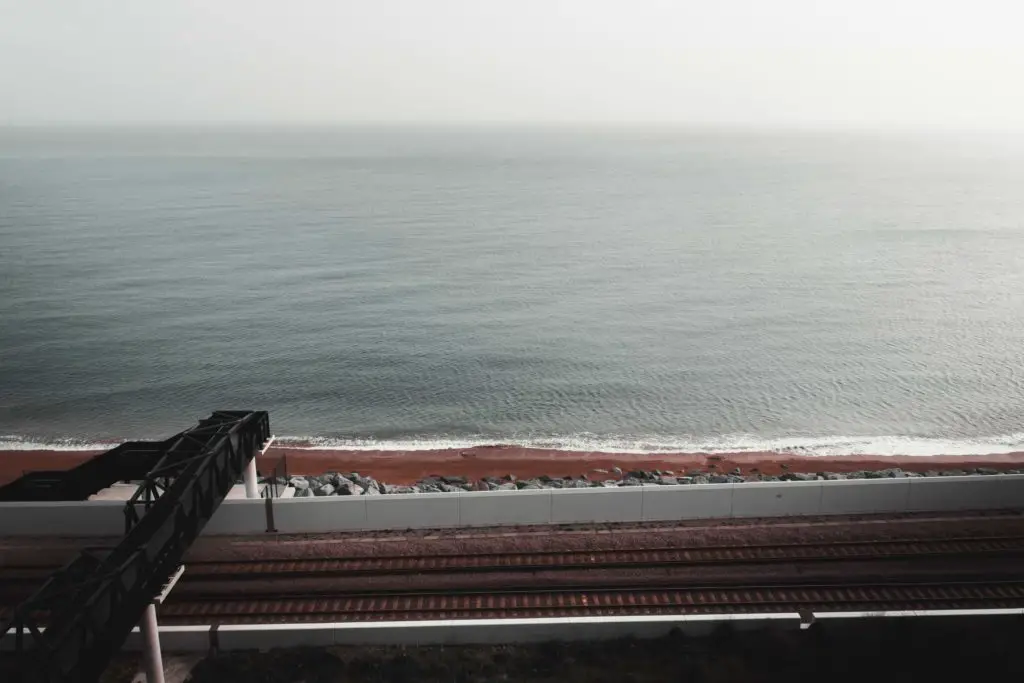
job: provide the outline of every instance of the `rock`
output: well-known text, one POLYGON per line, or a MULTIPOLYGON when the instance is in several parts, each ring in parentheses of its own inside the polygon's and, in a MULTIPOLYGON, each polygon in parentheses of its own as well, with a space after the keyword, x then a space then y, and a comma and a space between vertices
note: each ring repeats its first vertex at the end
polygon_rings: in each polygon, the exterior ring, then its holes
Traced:
POLYGON ((505 482, 497 486, 495 490, 516 490, 517 488, 516 484, 512 482, 505 482))
POLYGON ((843 480, 847 480, 847 475, 840 473, 827 473, 825 476, 826 480, 834 481, 843 480))
POLYGON ((539 490, 543 488, 540 484, 531 482, 521 487, 520 486, 520 490, 539 490))
POLYGON ((724 475, 716 474, 710 476, 709 481, 712 484, 717 484, 730 483, 728 477, 724 475))
POLYGON ((904 471, 904 476, 909 478, 913 477, 915 478, 923 476, 919 473, 915 472, 904 471))
POLYGON ((865 479, 867 474, 863 471, 856 471, 848 474, 846 478, 855 480, 860 479, 865 479))
POLYGON ((591 486, 591 482, 587 480, 583 479, 578 479, 571 482, 571 485, 567 485, 566 488, 587 488, 591 486))
POLYGON ((400 494, 419 493, 418 487, 412 486, 391 486, 389 485, 385 487, 385 493, 390 494, 400 494))
POLYGON ((356 483, 350 481, 338 489, 338 495, 363 495, 364 489, 356 483))
POLYGON ((613 480, 609 479, 611 480, 606 480, 601 484, 605 487, 618 487, 619 483, 619 481, 617 480, 613 480))
POLYGON ((688 485, 693 483, 693 477, 685 476, 675 477, 677 484, 682 485, 688 485))
POLYGON ((708 477, 702 474, 698 474, 692 477, 692 484, 706 484, 710 483, 708 477))
POLYGON ((333 474, 330 478, 330 483, 334 486, 336 490, 340 490, 343 486, 348 486, 354 483, 346 477, 340 474, 333 474))
POLYGON ((422 486, 435 487, 439 488, 442 483, 445 483, 438 477, 430 476, 420 480, 418 483, 422 486))
POLYGON ((542 488, 539 481, 536 479, 528 479, 524 480, 520 480, 516 482, 516 486, 521 490, 529 487, 532 489, 542 488))
POLYGON ((329 496, 335 494, 335 487, 331 484, 328 483, 321 486, 314 490, 314 494, 317 496, 329 496))
MULTIPOLYGON (((382 495, 383 493, 380 488, 376 487, 368 487, 363 491, 363 495, 382 495)), ((373 483, 376 484, 375 480, 373 483)))
POLYGON ((421 493, 437 493, 441 492, 441 488, 438 486, 420 483, 417 487, 421 493))
POLYGON ((678 485, 678 479, 673 476, 662 475, 659 479, 658 483, 665 485, 678 485))
POLYGON ((672 470, 665 470, 664 473, 664 475, 675 476, 675 472, 672 470))
POLYGON ((302 491, 311 488, 308 480, 303 477, 293 477, 289 480, 289 484, 298 491, 302 491))
POLYGON ((737 475, 731 474, 726 476, 726 478, 729 483, 746 483, 744 477, 737 475))
POLYGON ((307 486, 306 488, 302 489, 298 489, 295 496, 301 498, 306 497, 312 497, 315 495, 312 489, 307 486))
POLYGON ((737 467, 732 470, 731 474, 737 476, 742 475, 741 467, 737 467))
POLYGON ((365 490, 372 488, 377 488, 379 494, 379 484, 371 477, 365 477, 357 473, 353 473, 351 478, 354 483, 365 490))
POLYGON ((935 477, 939 476, 939 472, 935 470, 929 470, 924 473, 925 478, 926 477, 935 477))
POLYGON ((453 485, 442 482, 439 485, 440 490, 443 492, 452 493, 456 493, 461 492, 461 488, 453 485))
POLYGON ((474 484, 466 483, 460 486, 460 488, 465 491, 471 491, 475 490, 474 484))
POLYGON ((630 476, 628 476, 621 480, 621 486, 640 486, 643 482, 638 478, 630 476))
POLYGON ((964 476, 966 473, 962 470, 945 470, 940 472, 940 476, 964 476))
POLYGON ((467 483, 467 478, 460 476, 444 476, 442 478, 445 483, 455 486, 461 486, 467 483))
POLYGON ((901 468, 889 468, 881 471, 880 473, 883 477, 894 478, 901 478, 905 476, 901 468))
POLYGON ((984 467, 977 467, 977 474, 989 476, 990 475, 996 475, 1000 472, 994 468, 984 467))

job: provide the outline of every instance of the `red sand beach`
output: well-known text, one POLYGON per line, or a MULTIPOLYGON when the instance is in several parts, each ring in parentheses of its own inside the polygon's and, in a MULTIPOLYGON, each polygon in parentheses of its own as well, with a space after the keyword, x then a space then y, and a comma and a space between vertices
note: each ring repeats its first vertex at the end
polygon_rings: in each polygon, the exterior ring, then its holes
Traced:
MULTIPOLYGON (((541 476, 578 476, 584 474, 598 479, 604 475, 593 470, 632 469, 715 472, 728 473, 738 466, 744 474, 757 473, 777 475, 786 470, 793 472, 848 472, 899 467, 909 471, 946 470, 970 467, 990 467, 998 470, 1024 469, 1024 452, 969 456, 877 456, 865 455, 843 456, 810 456, 764 452, 705 454, 682 453, 622 454, 531 449, 511 446, 490 446, 458 449, 402 451, 358 451, 273 448, 258 462, 261 473, 267 474, 282 456, 287 456, 288 474, 321 474, 327 471, 355 471, 391 484, 410 484, 427 475, 458 475, 472 479, 513 474, 520 478, 541 476)), ((34 451, 0 451, 0 483, 6 483, 28 470, 66 469, 91 457, 96 451, 34 451)))

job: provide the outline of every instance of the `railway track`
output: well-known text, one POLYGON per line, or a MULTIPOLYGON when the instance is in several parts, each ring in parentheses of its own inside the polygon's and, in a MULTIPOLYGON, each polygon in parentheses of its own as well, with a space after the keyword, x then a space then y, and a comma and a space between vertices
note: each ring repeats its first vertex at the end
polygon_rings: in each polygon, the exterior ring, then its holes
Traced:
POLYGON ((341 594, 332 596, 282 595, 250 599, 214 599, 170 603, 161 608, 161 621, 174 624, 209 623, 342 622, 501 618, 794 612, 802 610, 821 611, 853 611, 1024 608, 1024 580, 994 580, 915 583, 871 583, 739 586, 696 586, 653 588, 602 588, 451 593, 447 592, 397 592, 341 594))
MULTIPOLYGON (((552 552, 459 553, 365 557, 331 557, 288 559, 264 559, 188 562, 187 580, 229 578, 237 580, 316 577, 361 576, 500 571, 574 570, 701 565, 728 565, 801 562, 835 562, 857 560, 877 561, 937 557, 1011 557, 1024 554, 1024 535, 930 540, 906 539, 902 540, 856 541, 804 544, 731 545, 691 547, 655 547, 636 550, 596 550, 552 552)), ((57 568, 21 567, 4 567, 0 576, 5 581, 28 582, 43 579, 57 568)))
POLYGON ((620 568, 698 565, 867 560, 900 560, 941 556, 947 558, 973 556, 1008 557, 1024 553, 1024 537, 987 537, 929 541, 913 540, 888 540, 868 542, 839 542, 816 544, 787 544, 690 547, 660 547, 637 550, 597 550, 550 552, 520 552, 367 557, 357 558, 321 558, 285 560, 258 560, 189 564, 190 578, 283 578, 435 573, 565 569, 620 568))
MULTIPOLYGON (((973 537, 746 545, 720 545, 550 552, 460 553, 189 562, 180 588, 160 610, 165 623, 249 623, 680 614, 796 611, 860 611, 1024 607, 1024 572, 1018 572, 1012 559, 1024 556, 1024 536, 973 537), (723 573, 683 579, 666 575, 684 567, 722 568, 723 573), (557 581, 536 585, 529 572, 563 572, 557 581), (368 579, 387 575, 410 578, 389 586, 368 579), (745 576, 727 578, 728 570, 746 567, 745 576), (445 582, 413 581, 414 575, 433 576, 445 582), (525 580, 508 582, 504 574, 522 572, 525 580), (832 568, 824 573, 803 571, 808 567, 832 568), (620 570, 617 582, 606 570, 620 570), (496 591, 480 582, 486 578, 496 591)), ((0 615, 42 581, 51 568, 5 566, 0 573, 0 615)))

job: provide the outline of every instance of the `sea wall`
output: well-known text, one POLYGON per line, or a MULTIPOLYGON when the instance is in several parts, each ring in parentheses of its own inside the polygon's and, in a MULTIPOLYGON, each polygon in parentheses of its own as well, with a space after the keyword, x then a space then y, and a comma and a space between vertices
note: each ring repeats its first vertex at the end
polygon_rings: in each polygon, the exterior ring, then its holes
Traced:
MULTIPOLYGON (((279 533, 303 533, 508 525, 666 521, 699 519, 888 513, 930 511, 995 510, 1024 508, 1024 474, 959 477, 723 484, 597 488, 557 490, 553 489, 366 496, 339 496, 275 500, 273 507, 274 527, 279 533)), ((0 503, 0 536, 115 536, 123 533, 123 502, 94 501, 49 503, 0 503)), ((268 532, 264 500, 226 500, 203 532, 207 535, 262 534, 268 532)))

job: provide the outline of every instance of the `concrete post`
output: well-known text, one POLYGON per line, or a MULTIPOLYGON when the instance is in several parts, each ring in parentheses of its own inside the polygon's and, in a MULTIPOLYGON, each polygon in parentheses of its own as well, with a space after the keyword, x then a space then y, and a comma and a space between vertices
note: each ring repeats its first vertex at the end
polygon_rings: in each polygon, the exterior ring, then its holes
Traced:
POLYGON ((251 458, 248 463, 244 473, 244 479, 246 494, 246 498, 251 499, 259 497, 258 488, 258 479, 255 458, 251 458))
POLYGON ((163 666, 155 604, 150 603, 147 607, 140 624, 140 628, 143 639, 144 659, 147 683, 164 683, 163 666))

